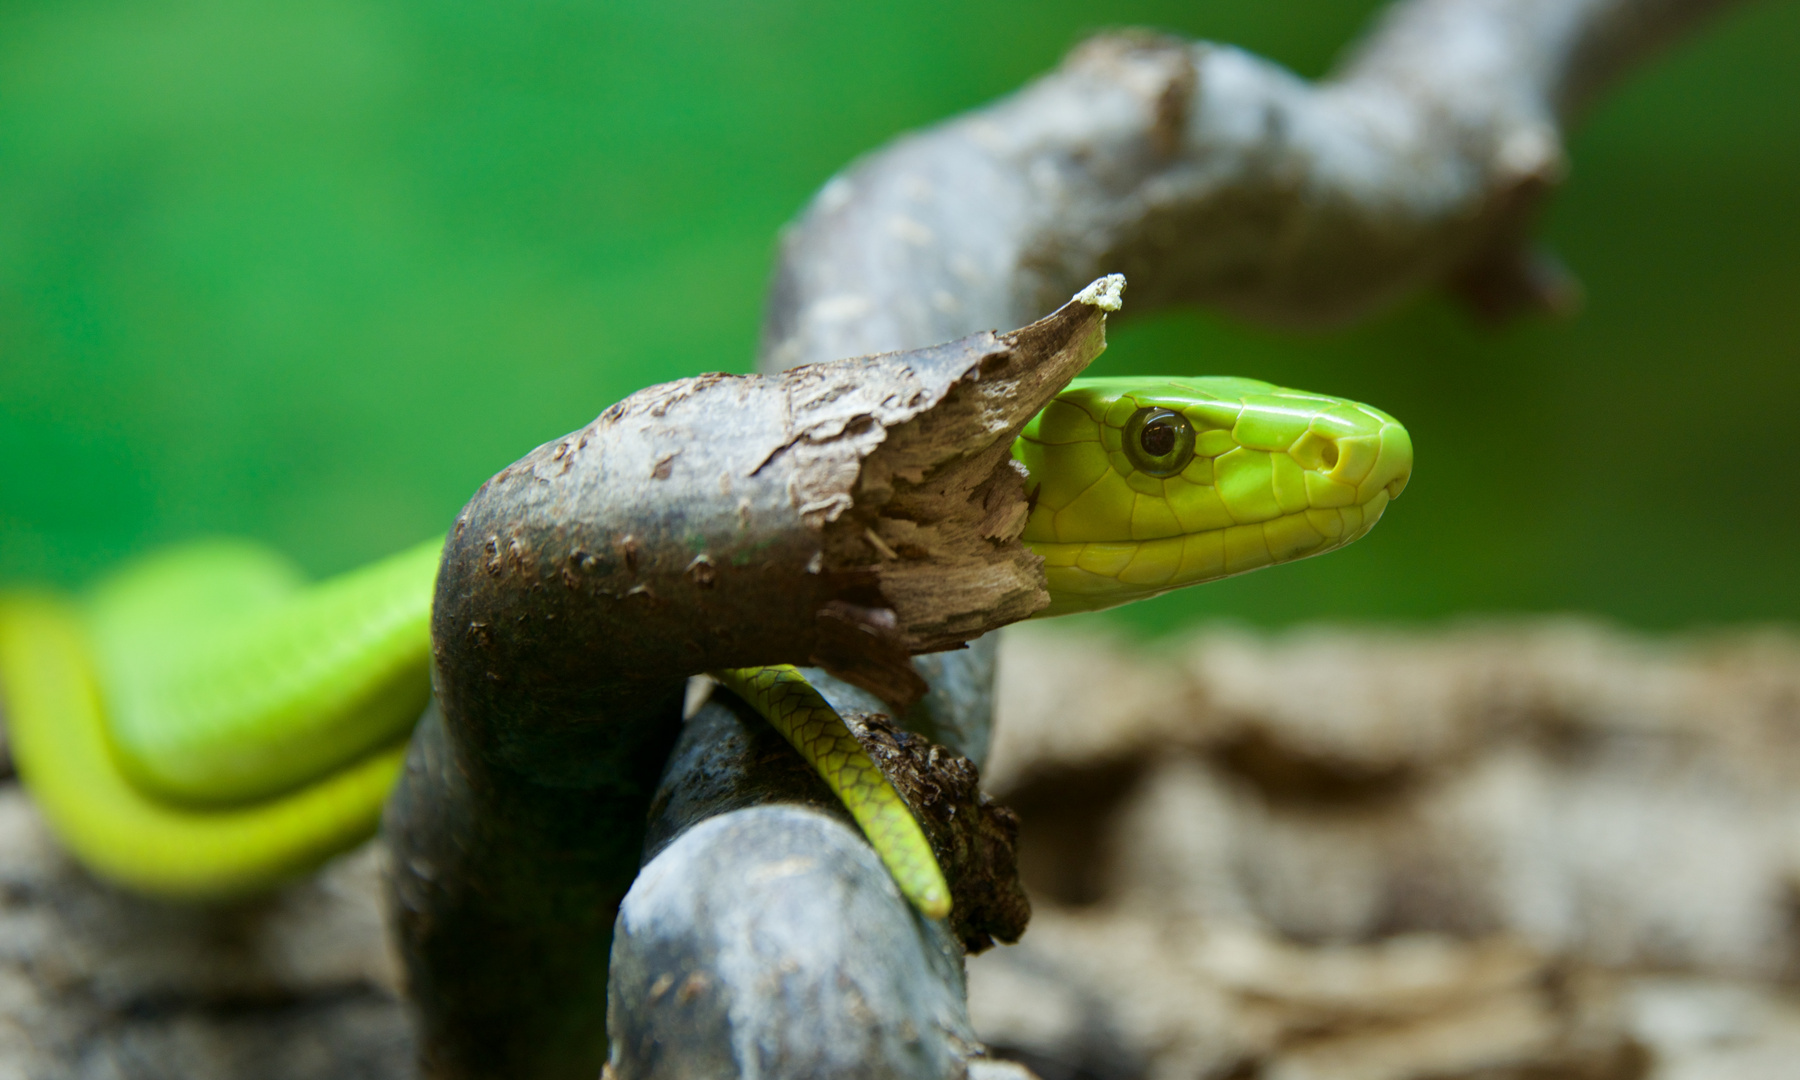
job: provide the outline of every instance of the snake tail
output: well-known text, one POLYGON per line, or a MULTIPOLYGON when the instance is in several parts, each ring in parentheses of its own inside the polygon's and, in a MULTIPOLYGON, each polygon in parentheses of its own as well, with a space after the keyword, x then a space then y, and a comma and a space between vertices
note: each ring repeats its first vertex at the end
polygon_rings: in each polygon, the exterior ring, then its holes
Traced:
POLYGON ((264 801, 309 784, 406 737, 429 698, 429 618, 442 539, 435 539, 363 567, 314 584, 304 584, 297 568, 260 545, 201 540, 138 560, 95 588, 84 606, 84 625, 92 642, 114 760, 134 785, 165 804, 220 808, 264 801))
POLYGON ((9 731, 16 766, 55 834, 90 870, 142 893, 175 898, 213 899, 249 893, 306 871, 374 833, 381 807, 401 771, 406 743, 396 741, 335 772, 269 800, 228 809, 184 806, 162 802, 133 785, 114 760, 92 642, 76 606, 53 596, 0 595, 0 683, 5 684, 9 731))
POLYGON ((912 812, 839 715, 793 665, 776 665, 715 671, 712 676, 751 705, 808 761, 854 818, 902 892, 919 911, 935 920, 947 917, 951 909, 950 891, 932 850, 912 812))

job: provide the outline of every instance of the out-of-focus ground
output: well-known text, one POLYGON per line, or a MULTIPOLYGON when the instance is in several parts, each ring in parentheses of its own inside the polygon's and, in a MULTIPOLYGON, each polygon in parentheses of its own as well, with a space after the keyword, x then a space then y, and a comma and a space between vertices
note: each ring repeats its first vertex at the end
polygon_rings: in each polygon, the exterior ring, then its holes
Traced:
POLYGON ((981 1035, 1053 1079, 1230 1077, 1266 1080, 1754 1080, 1800 1076, 1800 636, 1774 632, 1647 640, 1579 622, 1538 622, 1430 630, 1313 629, 1272 636, 1216 631, 1156 649, 1035 628, 1016 631, 1003 648, 998 737, 988 782, 1025 819, 1021 864, 1037 910, 1023 943, 971 960, 971 1006, 981 1035))
POLYGON ((386 939, 380 903, 380 848, 373 844, 337 862, 314 879, 258 901, 206 909, 144 901, 100 885, 72 864, 50 838, 17 784, 0 791, 0 1080, 388 1080, 412 1075, 413 1040, 397 989, 398 970, 386 939))
MULTIPOLYGON (((988 783, 1024 816, 1021 862, 1037 911, 1024 942, 970 960, 971 1008, 983 1037, 1048 1080, 1154 1078, 1261 1080, 1740 1080, 1796 1076, 1800 1028, 1800 634, 1774 631, 1652 640, 1578 622, 1537 621, 1426 630, 1312 629, 1272 636, 1222 631, 1152 647, 1049 627, 1013 630, 1003 649, 1000 728, 988 783)), ((0 787, 0 1078, 373 1078, 407 1076, 412 1049, 379 910, 379 850, 369 847, 275 897, 205 911, 135 900, 91 881, 58 851, 15 783, 0 787)))

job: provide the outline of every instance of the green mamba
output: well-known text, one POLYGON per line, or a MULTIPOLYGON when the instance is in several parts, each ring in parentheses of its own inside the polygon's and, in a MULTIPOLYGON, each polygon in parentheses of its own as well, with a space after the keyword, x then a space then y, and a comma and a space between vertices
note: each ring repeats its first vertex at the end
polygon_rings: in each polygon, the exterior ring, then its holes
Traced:
MULTIPOLYGON (((403 762, 407 737, 429 697, 430 612, 441 541, 435 540, 315 586, 303 584, 292 564, 255 544, 213 541, 187 545, 142 559, 98 586, 82 603, 49 594, 0 594, 0 684, 17 768, 56 834, 93 871, 140 892, 198 900, 252 892, 304 872, 371 835, 403 762)), ((1052 603, 1038 617, 1095 610, 1339 548, 1368 532, 1411 475, 1412 443, 1398 421, 1368 406, 1246 379, 1206 377, 1190 379, 1082 379, 1072 383, 1024 427, 1012 455, 1026 470, 1032 506, 1021 540, 1042 557, 1052 603)), ((795 669, 776 666, 713 673, 767 718, 815 768, 851 813, 910 902, 932 918, 948 915, 951 902, 943 874, 911 812, 837 715, 795 669)))

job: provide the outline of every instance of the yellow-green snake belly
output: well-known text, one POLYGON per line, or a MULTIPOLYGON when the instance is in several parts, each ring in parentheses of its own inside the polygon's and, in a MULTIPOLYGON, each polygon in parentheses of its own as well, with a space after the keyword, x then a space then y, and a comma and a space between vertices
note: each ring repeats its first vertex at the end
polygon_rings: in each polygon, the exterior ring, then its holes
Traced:
MULTIPOLYGON (((260 889, 300 873, 371 834, 400 767, 406 738, 429 693, 429 617, 439 544, 435 540, 341 577, 309 587, 286 561, 252 545, 212 542, 173 549, 122 571, 79 600, 45 594, 0 594, 0 689, 20 774, 63 843, 93 870, 139 892, 203 899, 260 889)), ((1076 380, 1031 421, 1014 444, 1014 458, 1027 470, 1032 507, 1021 539, 1042 558, 1051 601, 1042 616, 1094 610, 1338 548, 1367 533, 1411 475, 1411 439, 1391 416, 1356 403, 1242 378, 1076 380)), ((910 902, 932 918, 949 913, 950 893, 925 837, 902 800, 839 717, 793 667, 777 666, 714 672, 714 677, 753 706, 807 759, 848 809, 910 902)))

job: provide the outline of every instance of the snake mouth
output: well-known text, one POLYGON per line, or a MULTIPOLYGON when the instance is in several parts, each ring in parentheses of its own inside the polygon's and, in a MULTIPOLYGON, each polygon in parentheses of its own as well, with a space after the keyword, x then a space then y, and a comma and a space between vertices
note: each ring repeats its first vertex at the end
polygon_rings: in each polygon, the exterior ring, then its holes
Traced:
POLYGON ((1021 539, 1042 557, 1053 603, 1039 617, 1109 607, 1179 588, 1332 551, 1366 535, 1410 480, 1413 452, 1407 430, 1390 416, 1367 406, 1245 379, 1208 378, 1165 382, 1141 380, 1078 380, 1039 415, 1015 443, 1015 456, 1030 472, 1037 499, 1021 539), (1174 427, 1132 443, 1149 423, 1174 427))

